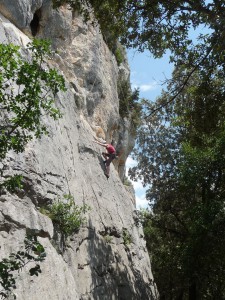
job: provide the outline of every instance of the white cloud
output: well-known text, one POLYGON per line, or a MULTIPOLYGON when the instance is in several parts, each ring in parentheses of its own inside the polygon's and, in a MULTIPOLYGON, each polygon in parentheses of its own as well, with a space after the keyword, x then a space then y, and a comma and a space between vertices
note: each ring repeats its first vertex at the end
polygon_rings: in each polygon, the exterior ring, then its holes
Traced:
POLYGON ((128 170, 128 169, 137 165, 137 162, 133 159, 130 157, 128 157, 126 161, 126 175, 128 170))
POLYGON ((132 181, 132 183, 134 187, 135 191, 139 192, 138 191, 140 190, 143 191, 141 190, 145 190, 140 180, 136 181, 132 181))
POLYGON ((131 82, 132 90, 137 89, 139 88, 141 92, 146 92, 158 89, 160 86, 155 79, 151 81, 146 83, 146 75, 144 75, 140 73, 139 74, 135 71, 134 70, 131 74, 131 82))
POLYGON ((159 83, 158 85, 156 81, 152 82, 146 84, 142 84, 135 82, 131 83, 132 89, 132 90, 136 89, 140 89, 141 92, 146 92, 155 90, 159 88, 159 83))
POLYGON ((148 207, 148 201, 147 201, 145 196, 139 197, 136 196, 136 205, 137 209, 146 208, 148 207))
POLYGON ((144 92, 157 89, 158 87, 157 82, 155 81, 153 82, 151 82, 147 84, 142 84, 140 85, 140 89, 143 93, 144 92))

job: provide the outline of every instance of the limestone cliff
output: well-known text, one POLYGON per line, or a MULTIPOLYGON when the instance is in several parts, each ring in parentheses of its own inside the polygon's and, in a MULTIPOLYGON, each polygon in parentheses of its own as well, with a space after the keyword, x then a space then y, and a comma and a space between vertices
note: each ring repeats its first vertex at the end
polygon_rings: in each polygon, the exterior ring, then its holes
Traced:
POLYGON ((124 172, 124 163, 134 144, 134 138, 129 132, 130 125, 128 120, 121 120, 119 113, 119 101, 117 93, 117 80, 120 75, 129 80, 129 69, 126 59, 120 67, 104 41, 98 28, 83 23, 81 18, 72 13, 66 6, 54 11, 50 0, 0 0, 0 43, 13 43, 24 47, 33 36, 51 39, 55 52, 54 58, 48 63, 58 69, 66 78, 67 92, 58 94, 56 105, 64 115, 58 122, 47 118, 43 121, 48 123, 49 135, 28 143, 24 153, 17 155, 11 152, 3 166, 6 174, 22 174, 24 179, 24 190, 17 194, 6 193, 0 196, 0 258, 7 257, 11 251, 16 251, 22 248, 26 232, 31 231, 37 235, 47 252, 46 260, 41 264, 42 274, 34 278, 26 275, 23 271, 17 279, 17 288, 15 292, 18 300, 40 300, 49 299, 54 300, 97 299, 101 300, 122 299, 126 300, 135 299, 156 299, 155 290, 153 286, 150 262, 143 237, 142 229, 135 224, 135 204, 134 197, 121 182, 124 172), (40 207, 53 201, 64 194, 72 194, 77 204, 88 204, 91 208, 86 222, 78 232, 69 238, 63 248, 55 246, 53 225, 51 219, 40 212, 40 207), (104 175, 101 154, 102 148, 92 142, 94 136, 98 136, 107 140, 114 139, 120 147, 121 155, 119 159, 111 169, 111 175, 108 181, 104 175), (122 231, 128 231, 132 238, 131 245, 124 246, 122 231), (105 235, 110 236, 110 243, 105 240, 105 235))

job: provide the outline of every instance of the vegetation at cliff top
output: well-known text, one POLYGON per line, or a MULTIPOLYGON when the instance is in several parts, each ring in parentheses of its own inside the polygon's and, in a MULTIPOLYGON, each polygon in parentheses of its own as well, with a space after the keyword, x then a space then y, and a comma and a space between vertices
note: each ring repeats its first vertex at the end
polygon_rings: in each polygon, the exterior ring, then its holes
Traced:
POLYGON ((103 32, 107 32, 117 40, 119 39, 126 47, 133 47, 141 51, 148 49, 156 57, 161 57, 168 48, 172 52, 171 61, 182 62, 190 66, 201 65, 206 61, 206 57, 217 64, 224 64, 223 55, 224 47, 224 43, 220 42, 224 39, 224 20, 225 6, 223 1, 202 1, 187 0, 177 1, 159 0, 155 1, 149 0, 138 1, 134 0, 108 0, 104 1, 96 0, 53 0, 53 7, 57 8, 65 3, 69 4, 71 8, 81 13, 86 21, 90 20, 90 13, 93 13, 98 21, 103 32), (198 46, 194 45, 189 35, 190 29, 196 29, 200 26, 210 28, 209 32, 205 34, 199 32, 198 46))

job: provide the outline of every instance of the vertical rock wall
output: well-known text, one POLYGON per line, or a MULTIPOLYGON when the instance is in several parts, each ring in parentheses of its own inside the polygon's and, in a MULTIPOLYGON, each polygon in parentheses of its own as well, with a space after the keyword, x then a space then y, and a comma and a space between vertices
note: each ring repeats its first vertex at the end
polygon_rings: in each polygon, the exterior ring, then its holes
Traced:
POLYGON ((11 42, 24 47, 33 36, 51 39, 56 52, 49 64, 59 69, 66 78, 67 92, 58 94, 56 104, 64 115, 58 122, 45 118, 49 131, 49 135, 33 141, 26 146, 25 152, 19 155, 11 153, 1 167, 5 170, 5 175, 22 174, 24 179, 24 190, 17 194, 1 194, 0 199, 0 258, 7 257, 11 251, 15 252, 23 248, 23 241, 27 232, 34 232, 47 251, 47 259, 41 264, 42 274, 34 278, 26 275, 23 271, 18 278, 15 292, 19 300, 38 300, 43 299, 59 300, 90 299, 109 300, 114 299, 135 300, 156 299, 156 294, 152 282, 151 266, 143 237, 142 229, 136 225, 136 215, 133 196, 126 190, 121 181, 124 169, 122 165, 133 146, 134 140, 129 134, 129 121, 121 121, 119 114, 119 102, 117 94, 117 79, 120 71, 129 79, 129 70, 126 60, 120 68, 104 42, 98 28, 83 24, 81 18, 74 16, 66 6, 56 11, 51 9, 51 1, 47 0, 34 1, 30 0, 0 0, 0 42, 7 43, 11 42), (59 197, 69 193, 74 196, 77 205, 87 204, 92 208, 87 216, 87 221, 77 233, 73 235, 62 245, 56 241, 52 221, 40 212, 40 207, 50 203, 59 197), (92 142, 95 135, 108 140, 112 138, 123 145, 121 159, 111 169, 111 175, 108 181, 104 175, 101 154, 102 148, 92 142), (123 231, 129 232, 132 240, 129 245, 124 245, 123 231))

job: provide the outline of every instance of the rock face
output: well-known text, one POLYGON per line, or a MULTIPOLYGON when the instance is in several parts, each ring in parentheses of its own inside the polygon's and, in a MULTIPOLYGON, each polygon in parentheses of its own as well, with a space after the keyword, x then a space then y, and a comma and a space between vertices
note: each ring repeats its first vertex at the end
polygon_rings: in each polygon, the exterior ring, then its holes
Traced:
POLYGON ((120 73, 129 80, 129 70, 126 60, 120 67, 104 42, 98 28, 83 24, 82 19, 74 14, 65 6, 56 11, 52 9, 50 0, 0 0, 0 43, 12 43, 25 47, 32 36, 51 39, 56 53, 50 64, 58 69, 66 78, 67 92, 58 94, 56 105, 64 115, 58 122, 47 118, 43 121, 48 123, 49 135, 33 141, 26 145, 25 152, 19 155, 11 153, 1 167, 5 170, 5 175, 22 174, 24 179, 24 190, 19 194, 5 194, 0 196, 0 258, 7 257, 9 253, 22 249, 25 235, 30 231, 34 232, 47 251, 46 260, 41 264, 42 274, 34 278, 23 272, 18 276, 16 294, 18 300, 38 300, 42 299, 61 300, 90 299, 109 300, 114 299, 135 300, 156 299, 157 295, 153 286, 150 262, 143 237, 142 229, 137 226, 134 196, 123 185, 121 179, 124 174, 124 163, 134 144, 134 139, 129 133, 130 124, 128 120, 121 120, 119 114, 119 100, 117 94, 117 80, 120 73), (91 208, 86 221, 78 232, 67 239, 63 246, 56 243, 52 220, 40 212, 40 208, 65 194, 72 194, 77 205, 88 204, 91 208), (120 159, 111 168, 111 175, 108 182, 104 174, 101 154, 102 148, 93 142, 93 135, 109 140, 114 139, 120 147, 121 153, 120 159), (124 245, 124 231, 131 235, 131 243, 124 245))

